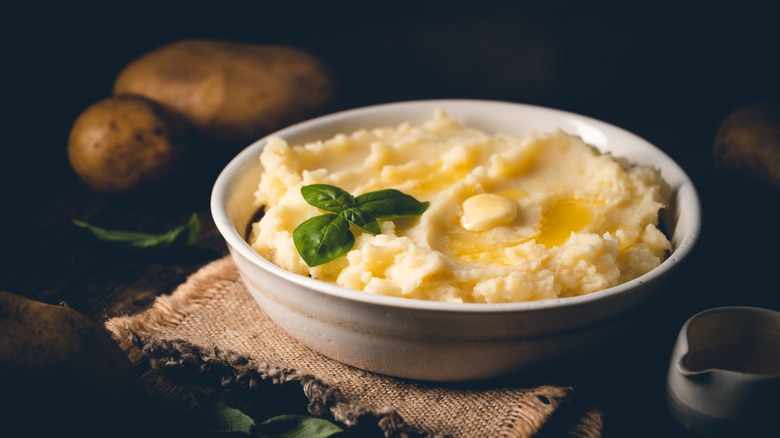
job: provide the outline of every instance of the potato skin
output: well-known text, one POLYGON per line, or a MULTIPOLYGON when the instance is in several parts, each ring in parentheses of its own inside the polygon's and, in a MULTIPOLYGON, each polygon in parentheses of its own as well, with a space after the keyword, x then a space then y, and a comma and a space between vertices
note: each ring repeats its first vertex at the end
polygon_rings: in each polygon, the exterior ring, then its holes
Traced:
POLYGON ((99 191, 112 194, 140 193, 158 186, 172 177, 183 169, 188 147, 188 126, 180 117, 154 102, 140 96, 114 96, 97 102, 86 109, 78 116, 70 132, 67 149, 69 162, 76 173, 86 184, 99 191))
POLYGON ((718 127, 713 145, 713 160, 716 170, 720 173, 735 176, 743 180, 761 184, 770 188, 780 189, 780 102, 757 102, 740 107, 727 115, 718 127))
POLYGON ((144 436, 140 432, 149 426, 144 420, 148 401, 145 385, 129 359, 103 326, 71 308, 61 305, 52 305, 0 290, 0 395, 5 421, 2 427, 7 436, 62 436, 72 431, 79 437, 92 430, 106 431, 108 436, 115 436, 123 430, 128 430, 128 436, 144 436))
POLYGON ((240 148, 268 133, 317 113, 329 104, 335 93, 335 86, 327 67, 317 58, 299 49, 281 46, 206 40, 182 40, 151 51, 127 65, 116 78, 113 91, 115 95, 128 94, 141 95, 156 101, 182 114, 193 127, 202 141, 216 147, 240 148))

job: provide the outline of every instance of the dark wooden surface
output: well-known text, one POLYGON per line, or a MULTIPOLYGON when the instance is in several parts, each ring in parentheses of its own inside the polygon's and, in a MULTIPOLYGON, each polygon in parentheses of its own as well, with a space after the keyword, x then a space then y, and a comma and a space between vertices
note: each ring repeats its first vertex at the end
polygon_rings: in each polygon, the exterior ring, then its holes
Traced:
MULTIPOLYGON (((690 261, 668 285, 665 295, 637 317, 638 327, 607 351, 598 351, 578 364, 562 364, 548 375, 548 382, 577 385, 580 394, 604 410, 605 436, 684 436, 666 412, 662 399, 666 367, 676 333, 683 321, 698 310, 721 305, 756 305, 780 310, 780 288, 776 279, 778 237, 775 193, 714 173, 709 149, 718 123, 731 111, 744 103, 778 97, 777 34, 768 13, 747 2, 698 9, 651 1, 627 7, 620 2, 552 2, 547 8, 506 1, 489 1, 474 5, 458 2, 436 7, 401 1, 381 11, 367 10, 359 3, 256 6, 246 10, 142 9, 90 18, 76 10, 18 11, 5 69, 8 97, 2 163, 0 226, 3 260, 0 270, 0 289, 49 303, 65 302, 96 321, 145 309, 160 295, 169 293, 199 267, 226 254, 226 246, 212 224, 208 207, 210 188, 221 166, 244 145, 234 145, 192 164, 187 174, 158 194, 134 198, 111 197, 94 192, 79 181, 67 165, 65 149, 69 128, 81 109, 110 94, 113 78, 122 66, 145 51, 179 38, 198 37, 296 45, 325 59, 340 80, 339 99, 332 110, 397 100, 432 98, 486 98, 545 105, 582 113, 627 128, 650 140, 676 159, 694 179, 702 199, 705 225, 699 245, 690 261), (185 222, 191 213, 198 213, 204 229, 192 250, 161 258, 114 251, 88 238, 70 222, 76 218, 109 228, 161 232, 185 222)), ((188 400, 180 384, 153 370, 141 355, 131 354, 163 421, 172 428, 187 427, 188 400)))

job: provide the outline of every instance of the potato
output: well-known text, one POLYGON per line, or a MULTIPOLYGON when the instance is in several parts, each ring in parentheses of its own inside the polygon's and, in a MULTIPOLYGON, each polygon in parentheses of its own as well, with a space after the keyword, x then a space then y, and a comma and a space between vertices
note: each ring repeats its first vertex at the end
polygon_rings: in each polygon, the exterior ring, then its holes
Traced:
POLYGON ((760 183, 771 188, 780 189, 780 102, 761 102, 743 106, 730 113, 721 123, 718 128, 713 145, 713 160, 717 171, 724 174, 733 175, 741 179, 760 183))
POLYGON ((235 149, 240 148, 268 133, 317 113, 329 104, 335 93, 334 83, 324 63, 312 55, 292 47, 204 40, 183 40, 153 50, 127 65, 116 78, 113 91, 115 95, 134 94, 145 96, 179 112, 192 125, 203 142, 216 147, 235 149))
POLYGON ((0 400, 3 410, 3 430, 13 436, 58 436, 68 432, 85 433, 107 427, 105 433, 110 436, 114 430, 143 425, 144 416, 140 415, 149 401, 143 381, 128 358, 105 328, 72 308, 62 305, 52 305, 0 290, 0 400), (18 435, 8 430, 19 426, 18 435))
POLYGON ((77 118, 70 132, 67 149, 69 162, 79 177, 90 186, 102 192, 116 194, 142 192, 161 185, 182 170, 187 155, 189 130, 185 120, 156 103, 140 96, 116 96, 101 100, 84 110, 77 118))

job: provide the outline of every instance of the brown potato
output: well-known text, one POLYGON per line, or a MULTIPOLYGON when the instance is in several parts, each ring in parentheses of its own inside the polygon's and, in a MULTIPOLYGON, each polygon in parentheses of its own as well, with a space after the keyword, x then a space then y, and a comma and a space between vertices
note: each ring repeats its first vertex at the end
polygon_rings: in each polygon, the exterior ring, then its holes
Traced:
POLYGON ((150 98, 182 114, 193 127, 203 142, 219 147, 240 148, 270 132, 313 115, 324 108, 334 96, 334 83, 325 65, 314 56, 295 48, 280 46, 203 40, 184 40, 153 50, 127 65, 117 77, 113 91, 115 95, 136 94, 150 98))
POLYGON ((780 102, 761 102, 743 106, 730 113, 721 123, 717 131, 713 146, 713 159, 715 167, 720 173, 732 175, 742 179, 760 183, 766 186, 780 189, 780 102))
POLYGON ((92 105, 79 115, 70 132, 67 151, 70 164, 81 179, 96 190, 107 193, 138 193, 160 185, 182 170, 188 147, 188 127, 182 119, 155 102, 139 96, 118 96, 104 99, 92 105))
POLYGON ((70 307, 39 302, 13 293, 0 290, 0 395, 5 421, 2 429, 11 436, 56 436, 69 432, 77 432, 77 436, 92 430, 102 430, 101 427, 132 427, 143 424, 141 414, 148 399, 144 383, 129 359, 103 326, 70 307), (20 435, 10 431, 19 428, 20 435))

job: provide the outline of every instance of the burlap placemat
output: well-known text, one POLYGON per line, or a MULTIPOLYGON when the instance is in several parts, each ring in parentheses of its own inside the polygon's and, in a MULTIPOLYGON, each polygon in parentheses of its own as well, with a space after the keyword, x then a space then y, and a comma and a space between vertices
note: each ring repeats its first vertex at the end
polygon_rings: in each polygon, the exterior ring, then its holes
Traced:
POLYGON ((280 330, 256 304, 242 282, 231 258, 225 257, 208 264, 192 275, 170 295, 160 296, 149 310, 135 315, 117 317, 107 321, 106 326, 123 347, 137 346, 149 357, 152 365, 160 369, 185 368, 201 373, 217 373, 219 385, 256 389, 262 398, 262 389, 270 383, 304 394, 311 415, 332 419, 346 428, 357 427, 372 421, 386 436, 507 437, 553 436, 601 437, 602 417, 596 408, 573 408, 574 388, 551 385, 527 386, 514 384, 509 386, 477 384, 435 384, 397 379, 363 371, 337 362, 310 350, 280 330))

